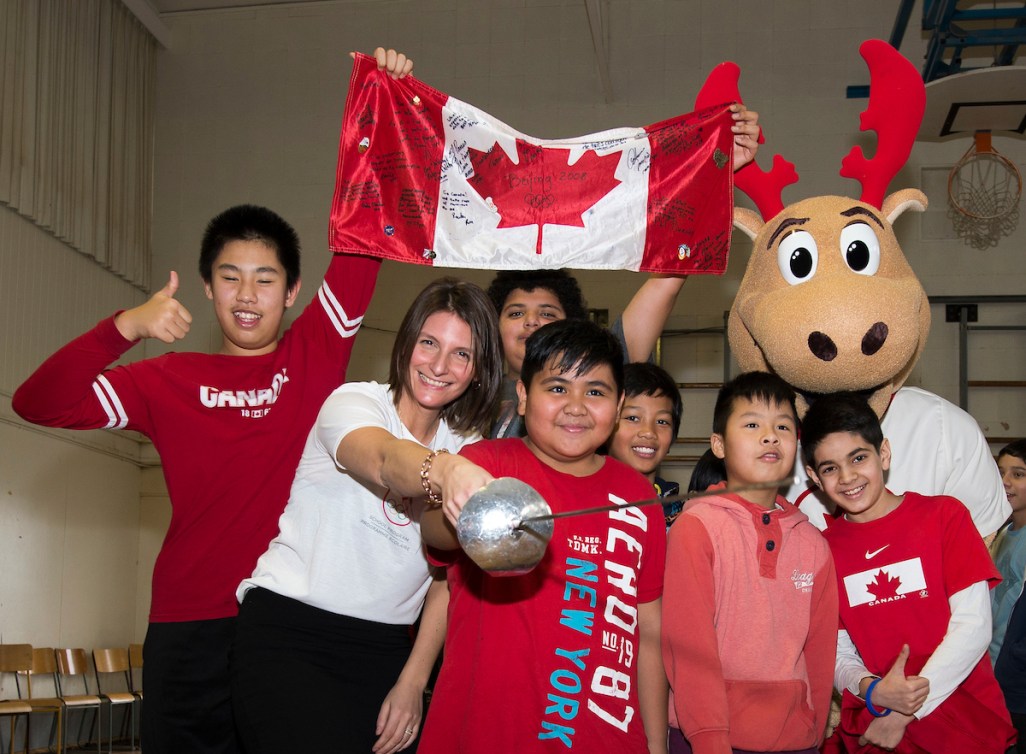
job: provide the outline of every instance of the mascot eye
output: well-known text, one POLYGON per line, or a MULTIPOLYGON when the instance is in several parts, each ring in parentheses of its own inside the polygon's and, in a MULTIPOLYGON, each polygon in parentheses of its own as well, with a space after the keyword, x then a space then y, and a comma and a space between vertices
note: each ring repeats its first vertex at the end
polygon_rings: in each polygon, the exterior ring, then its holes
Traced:
POLYGON ((850 269, 859 274, 871 276, 877 272, 880 262, 880 251, 879 240, 871 227, 864 223, 856 223, 843 228, 840 238, 840 247, 846 263, 850 269))
POLYGON ((778 266, 782 275, 789 284, 796 285, 803 282, 812 277, 815 273, 818 261, 818 250, 814 239, 811 234, 805 231, 796 231, 782 239, 778 248, 778 266))

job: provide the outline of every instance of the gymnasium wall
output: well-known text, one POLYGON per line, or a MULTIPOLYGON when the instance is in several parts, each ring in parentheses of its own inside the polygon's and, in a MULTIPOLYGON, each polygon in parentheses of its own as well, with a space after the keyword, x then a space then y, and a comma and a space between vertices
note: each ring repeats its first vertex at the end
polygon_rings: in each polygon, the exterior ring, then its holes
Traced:
MULTIPOLYGON (((311 299, 327 261, 326 239, 339 127, 350 69, 348 51, 392 45, 416 60, 416 75, 442 91, 470 102, 528 133, 546 137, 572 136, 623 125, 645 125, 688 110, 707 71, 726 58, 740 64, 742 94, 760 116, 768 138, 758 160, 765 168, 776 150, 795 163, 803 179, 784 193, 787 201, 823 193, 852 194, 859 188, 836 172, 852 144, 873 145, 873 136, 858 133, 858 117, 867 101, 845 99, 845 86, 869 82, 857 48, 862 39, 888 36, 895 11, 891 0, 609 0, 602 2, 613 97, 604 102, 584 4, 578 0, 333 0, 162 16, 172 42, 158 53, 152 279, 159 288, 172 268, 183 275, 179 297, 195 316, 191 334, 179 350, 216 351, 221 337, 196 271, 199 237, 208 218, 230 205, 249 201, 273 207, 295 225, 303 238, 305 281, 300 306, 311 299)), ((146 296, 4 208, 0 208, 0 574, 0 633, 4 641, 82 645, 143 639, 151 567, 169 517, 166 493, 150 444, 109 432, 72 433, 29 428, 10 413, 10 393, 41 359, 107 314, 142 302, 146 296)), ((896 224, 904 249, 929 294, 1018 294, 1026 291, 1023 227, 988 251, 974 250, 951 236, 941 178, 969 144, 960 141, 919 145, 891 187, 924 186, 934 207, 926 216, 906 214, 896 224)), ((350 370, 351 379, 384 379, 392 336, 407 303, 433 275, 431 270, 386 263, 370 310, 350 370)), ((692 328, 721 325, 751 250, 747 238, 737 233, 726 276, 689 279, 668 326, 692 328)), ((930 343, 910 381, 957 401, 956 331, 936 308, 930 343)), ((1026 373, 1026 345, 1019 335, 985 335, 973 340, 972 368, 976 379, 1022 379, 1026 373)), ((1026 436, 1026 401, 1021 390, 974 393, 969 406, 989 436, 1026 436)), ((667 344, 666 361, 681 381, 717 380, 722 374, 722 345, 716 337, 667 344)), ((619 314, 642 279, 630 273, 583 272, 579 276, 591 306, 619 314)), ((710 395, 686 396, 684 437, 709 433, 710 395)), ((981 322, 1025 322, 1024 307, 981 308, 981 322)), ((997 136, 994 143, 1021 167, 1026 161, 1026 142, 997 136)), ((918 65, 926 49, 913 23, 901 50, 918 65)), ((166 347, 149 343, 135 347, 128 358, 151 357, 166 347)), ((486 284, 489 274, 467 272, 466 277, 486 284)))

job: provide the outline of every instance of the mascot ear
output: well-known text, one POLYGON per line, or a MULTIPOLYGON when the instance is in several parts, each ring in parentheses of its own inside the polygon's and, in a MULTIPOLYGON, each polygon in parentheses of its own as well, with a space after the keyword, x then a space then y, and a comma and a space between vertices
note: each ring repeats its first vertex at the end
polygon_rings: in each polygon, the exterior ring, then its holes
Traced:
MULTIPOLYGON (((897 191, 886 197, 881 208, 888 222, 893 224, 896 218, 908 210, 924 212, 928 204, 925 194, 917 189, 910 188, 897 191)), ((737 223, 735 209, 735 225, 737 223)))
POLYGON ((757 236, 759 231, 763 227, 764 223, 759 214, 752 210, 742 207, 735 207, 733 211, 733 226, 745 233, 753 242, 757 236))
POLYGON ((761 349, 743 320, 737 306, 737 299, 729 313, 727 327, 730 350, 740 367, 742 372, 755 371, 772 371, 767 362, 761 349))

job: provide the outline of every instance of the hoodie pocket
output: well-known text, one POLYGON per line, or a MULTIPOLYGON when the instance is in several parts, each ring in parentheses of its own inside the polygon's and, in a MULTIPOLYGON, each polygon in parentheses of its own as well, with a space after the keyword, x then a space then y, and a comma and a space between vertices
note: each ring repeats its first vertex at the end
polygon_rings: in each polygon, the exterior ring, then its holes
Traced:
POLYGON ((796 680, 784 681, 726 681, 726 688, 729 711, 730 740, 733 747, 757 751, 802 749, 814 745, 819 738, 814 730, 814 714, 807 702, 808 694, 805 682, 796 680))

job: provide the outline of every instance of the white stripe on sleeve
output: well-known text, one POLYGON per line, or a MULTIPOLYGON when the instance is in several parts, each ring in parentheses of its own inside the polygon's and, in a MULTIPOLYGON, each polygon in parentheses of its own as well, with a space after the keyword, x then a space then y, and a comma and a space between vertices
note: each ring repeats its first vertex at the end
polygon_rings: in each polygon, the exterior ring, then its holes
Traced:
POLYGON ((318 291, 318 299, 330 320, 341 337, 346 338, 354 336, 361 325, 363 317, 349 319, 343 307, 338 301, 326 283, 322 283, 318 291))
POLYGON ((108 416, 108 422, 105 428, 123 429, 128 423, 127 413, 116 392, 105 376, 101 375, 96 378, 93 384, 94 391, 101 405, 108 416))

